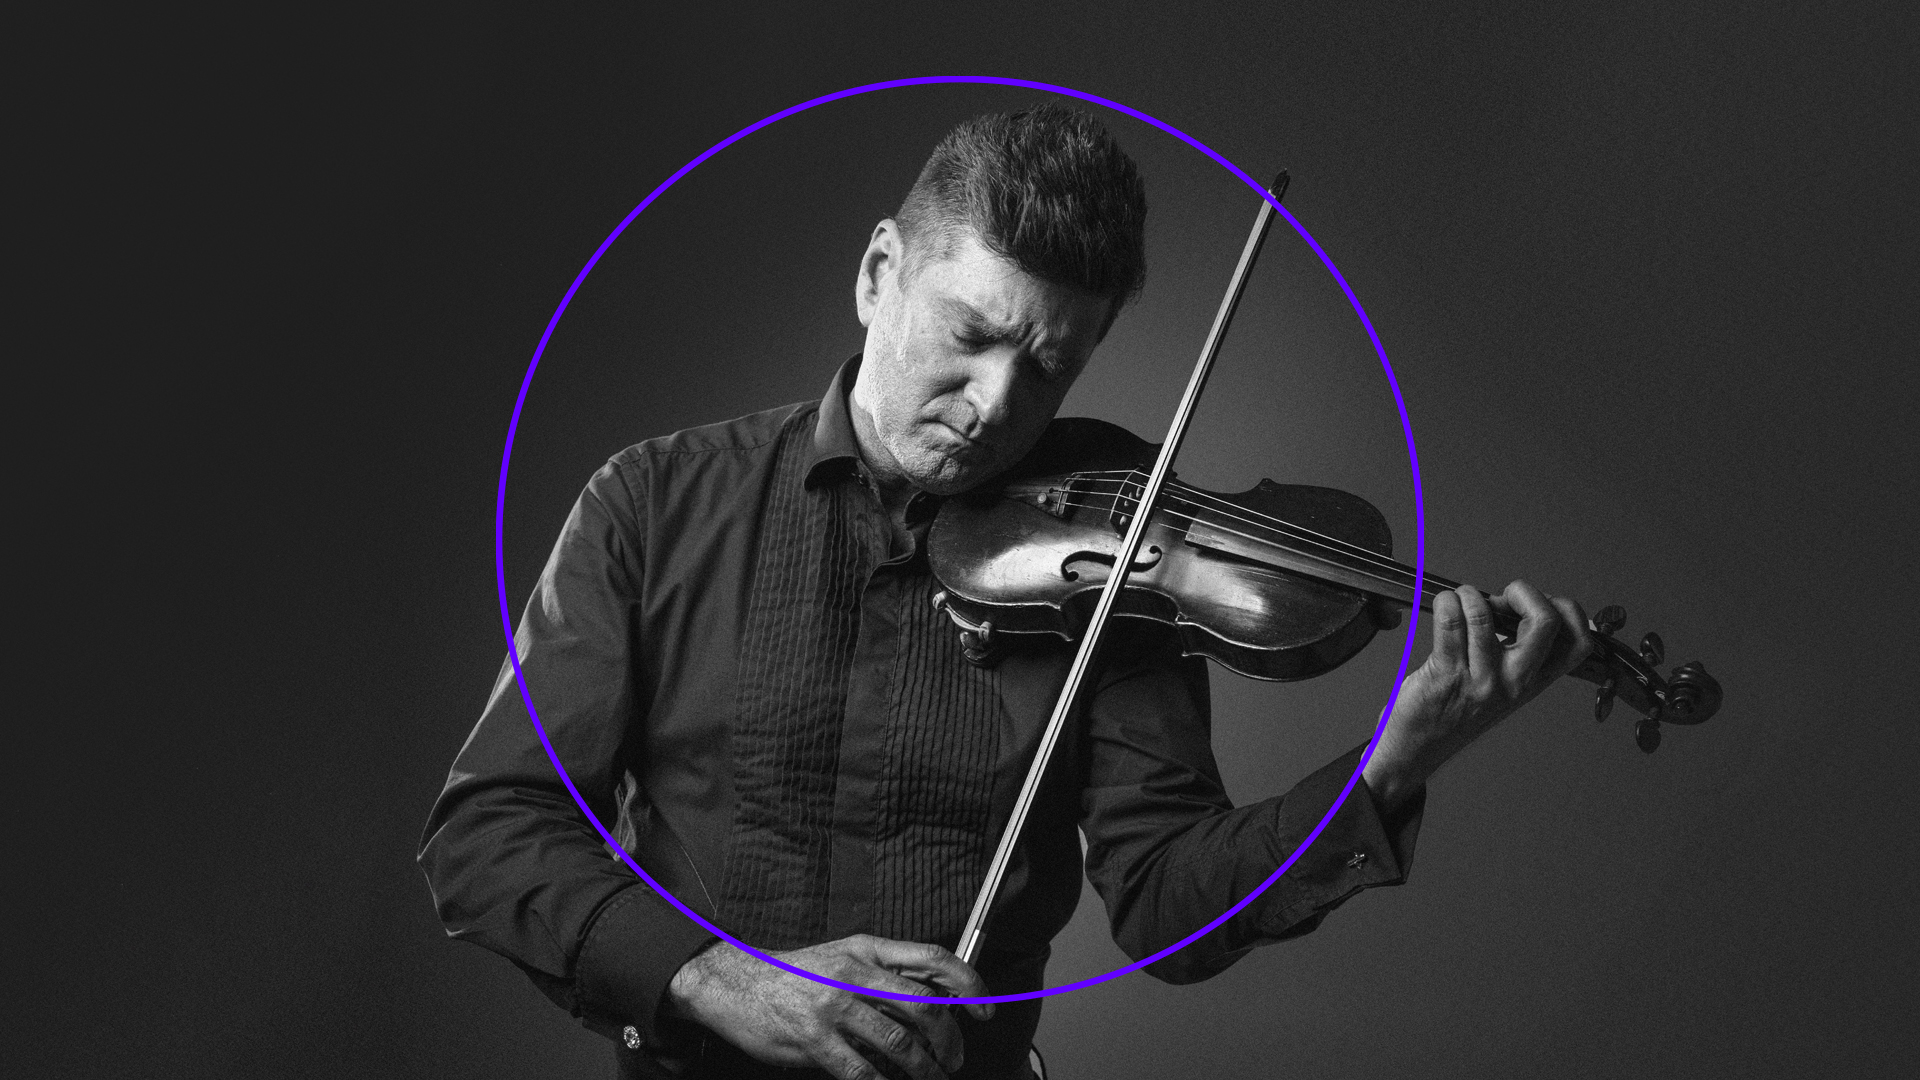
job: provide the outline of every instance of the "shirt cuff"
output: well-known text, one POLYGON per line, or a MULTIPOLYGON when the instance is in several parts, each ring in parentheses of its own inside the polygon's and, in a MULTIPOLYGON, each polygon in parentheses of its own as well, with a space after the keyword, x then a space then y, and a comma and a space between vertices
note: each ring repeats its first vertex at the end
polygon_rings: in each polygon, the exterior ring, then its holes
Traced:
POLYGON ((620 1041, 624 1027, 633 1026, 647 1046, 662 1046, 666 1040, 659 1028, 659 1009, 672 978, 689 959, 719 939, 647 886, 636 883, 610 898, 590 922, 576 962, 577 1013, 589 1028, 620 1041))
MULTIPOLYGON (((1351 792, 1322 832, 1287 873, 1286 902, 1269 911, 1261 921, 1261 932, 1270 938, 1292 937, 1318 923, 1318 918, 1364 889, 1405 883, 1424 810, 1427 789, 1420 787, 1390 819, 1384 818, 1364 779, 1356 779, 1351 792)), ((1277 866, 1314 828, 1359 768, 1363 745, 1305 778, 1286 796, 1281 809, 1282 821, 1274 835, 1287 849, 1272 851, 1277 866)))

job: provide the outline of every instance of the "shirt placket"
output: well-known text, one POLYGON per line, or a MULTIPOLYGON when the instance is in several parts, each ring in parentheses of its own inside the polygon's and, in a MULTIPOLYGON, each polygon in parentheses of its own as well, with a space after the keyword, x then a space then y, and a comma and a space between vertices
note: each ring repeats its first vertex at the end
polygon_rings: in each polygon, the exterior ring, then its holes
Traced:
MULTIPOLYGON (((874 567, 861 589, 859 626, 848 685, 835 786, 827 920, 829 941, 870 930, 874 920, 875 854, 882 827, 881 781, 887 765, 888 739, 903 630, 903 608, 924 524, 916 530, 915 545, 894 551, 893 532, 876 490, 863 473, 848 481, 864 488, 859 497, 845 500, 874 567)), ((908 518, 923 516, 928 505, 917 501, 908 518)))

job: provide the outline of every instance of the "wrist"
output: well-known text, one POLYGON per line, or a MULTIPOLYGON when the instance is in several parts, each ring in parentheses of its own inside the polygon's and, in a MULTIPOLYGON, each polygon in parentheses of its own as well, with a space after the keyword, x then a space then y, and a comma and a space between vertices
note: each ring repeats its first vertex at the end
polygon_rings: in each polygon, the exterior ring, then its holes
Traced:
POLYGON ((1424 785, 1426 777, 1414 769, 1411 761, 1383 739, 1362 771, 1362 779, 1368 788, 1381 815, 1388 818, 1405 806, 1424 785))
POLYGON ((670 980, 662 999, 661 1010, 663 1014, 680 1019, 695 1019, 704 990, 711 982, 716 966, 724 962, 726 951, 736 951, 727 942, 716 940, 684 962, 670 980))

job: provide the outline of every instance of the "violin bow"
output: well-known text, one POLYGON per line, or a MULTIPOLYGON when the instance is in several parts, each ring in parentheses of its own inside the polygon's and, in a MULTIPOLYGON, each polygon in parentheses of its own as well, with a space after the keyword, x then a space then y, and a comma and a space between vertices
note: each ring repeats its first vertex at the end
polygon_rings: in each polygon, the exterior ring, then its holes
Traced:
POLYGON ((964 962, 974 964, 984 939, 984 927, 1056 745, 1069 717, 1075 712, 1114 605, 1123 592, 1161 492, 1167 480, 1250 274, 1289 182, 1289 174, 1282 169, 1267 192, 1149 477, 1137 500, 1135 511, 1079 646, 960 939, 957 955, 964 962))

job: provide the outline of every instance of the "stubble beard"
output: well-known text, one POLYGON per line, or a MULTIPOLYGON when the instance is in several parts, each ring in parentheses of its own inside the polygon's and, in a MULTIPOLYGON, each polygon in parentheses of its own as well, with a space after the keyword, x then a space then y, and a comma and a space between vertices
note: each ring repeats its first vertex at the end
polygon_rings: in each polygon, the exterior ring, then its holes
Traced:
POLYGON ((952 451, 928 444, 937 441, 945 432, 944 427, 930 421, 908 423, 903 429, 891 432, 880 430, 881 438, 906 481, 915 487, 941 496, 957 494, 976 485, 990 475, 995 463, 992 454, 983 450, 971 461, 964 460, 952 451))
POLYGON ((927 415, 928 403, 922 403, 911 415, 900 417, 886 406, 915 394, 894 384, 896 379, 914 366, 914 360, 902 352, 905 335, 891 318, 878 328, 877 355, 868 389, 867 413, 877 442, 889 457, 899 479, 920 490, 943 496, 957 494, 974 486, 994 473, 998 455, 988 446, 981 444, 954 446, 953 441, 962 437, 937 414, 927 415))

